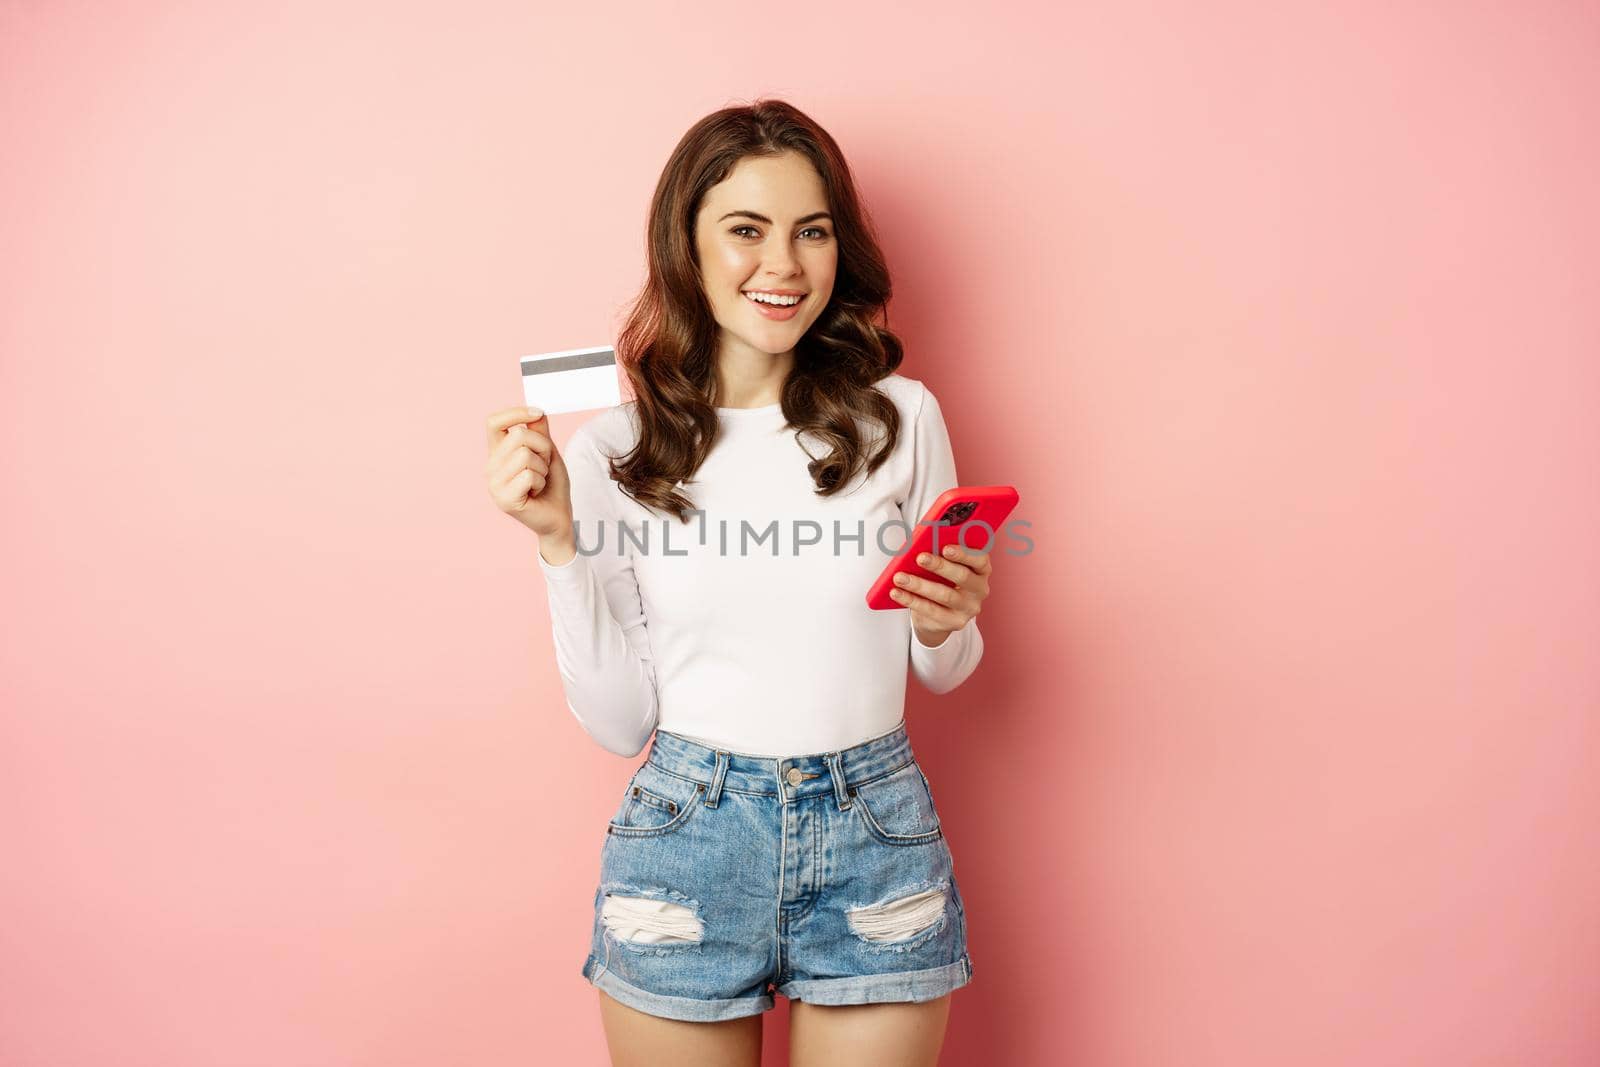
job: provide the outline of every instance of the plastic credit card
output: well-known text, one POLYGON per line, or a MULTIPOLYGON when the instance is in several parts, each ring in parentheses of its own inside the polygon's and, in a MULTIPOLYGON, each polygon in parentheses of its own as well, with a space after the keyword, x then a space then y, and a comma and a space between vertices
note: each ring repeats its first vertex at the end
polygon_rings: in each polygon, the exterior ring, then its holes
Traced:
POLYGON ((612 346, 598 346, 521 357, 520 363, 525 404, 548 413, 560 413, 608 408, 621 404, 621 393, 617 373, 615 351, 612 346))

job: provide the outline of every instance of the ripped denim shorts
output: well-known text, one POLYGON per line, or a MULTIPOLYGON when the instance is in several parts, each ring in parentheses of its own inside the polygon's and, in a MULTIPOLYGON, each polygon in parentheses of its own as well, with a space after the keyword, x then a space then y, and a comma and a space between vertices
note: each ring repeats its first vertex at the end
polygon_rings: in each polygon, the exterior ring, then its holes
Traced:
POLYGON ((691 1021, 724 1020, 763 1012, 774 1006, 774 995, 824 1005, 933 1000, 971 981, 964 907, 928 782, 913 755, 903 720, 894 730, 840 751, 778 759, 719 749, 658 729, 647 756, 630 780, 603 842, 590 951, 581 968, 585 978, 617 1000, 652 1015, 691 1021))

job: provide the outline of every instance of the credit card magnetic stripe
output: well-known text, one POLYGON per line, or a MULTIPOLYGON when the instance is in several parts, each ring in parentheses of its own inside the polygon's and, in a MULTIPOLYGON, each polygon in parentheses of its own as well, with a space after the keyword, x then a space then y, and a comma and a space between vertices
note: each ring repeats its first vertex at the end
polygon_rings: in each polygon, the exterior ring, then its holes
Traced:
POLYGON ((521 361, 521 368, 524 376, 605 366, 615 366, 615 350, 610 346, 554 353, 540 356, 524 357, 521 361))

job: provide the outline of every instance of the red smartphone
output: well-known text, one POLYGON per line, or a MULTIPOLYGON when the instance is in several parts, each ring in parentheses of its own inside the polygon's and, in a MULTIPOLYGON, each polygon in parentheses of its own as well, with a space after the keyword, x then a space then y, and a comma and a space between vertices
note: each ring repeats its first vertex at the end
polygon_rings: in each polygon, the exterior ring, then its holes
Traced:
POLYGON ((981 551, 1017 504, 1020 495, 1013 486, 955 487, 941 494, 921 519, 905 548, 890 561, 868 591, 865 601, 874 610, 905 608, 890 597, 895 574, 903 572, 951 587, 953 583, 915 563, 916 556, 924 552, 935 554, 933 546, 935 527, 923 524, 942 523, 937 529, 939 553, 948 545, 963 546, 971 550, 981 551))

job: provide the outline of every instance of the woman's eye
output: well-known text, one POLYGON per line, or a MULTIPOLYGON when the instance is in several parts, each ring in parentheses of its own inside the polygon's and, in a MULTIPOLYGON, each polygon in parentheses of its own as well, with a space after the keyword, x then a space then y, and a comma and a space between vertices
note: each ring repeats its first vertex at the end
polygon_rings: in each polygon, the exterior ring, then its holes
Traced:
MULTIPOLYGON (((829 235, 825 229, 818 227, 809 227, 801 233, 816 233, 820 239, 826 239, 829 235)), ((736 235, 741 235, 741 231, 750 231, 754 233, 756 229, 752 226, 746 225, 733 228, 730 232, 736 235)))

